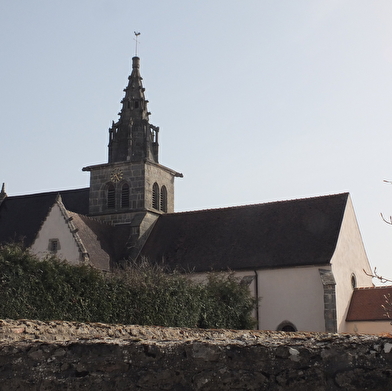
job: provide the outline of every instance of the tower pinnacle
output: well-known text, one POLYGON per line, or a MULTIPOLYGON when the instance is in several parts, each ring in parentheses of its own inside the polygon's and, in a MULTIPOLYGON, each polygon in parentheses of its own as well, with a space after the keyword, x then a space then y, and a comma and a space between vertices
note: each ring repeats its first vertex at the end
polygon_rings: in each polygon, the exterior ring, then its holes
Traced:
POLYGON ((125 97, 121 100, 122 106, 119 121, 113 124, 109 131, 109 163, 126 161, 139 162, 146 160, 158 163, 158 134, 159 128, 149 123, 149 117, 150 113, 147 109, 148 100, 145 99, 144 90, 142 83, 142 78, 139 71, 140 65, 140 59, 136 56, 132 58, 132 72, 128 79, 128 86, 124 89, 125 93, 125 97))
POLYGON ((0 193, 0 204, 2 203, 7 196, 7 194, 5 190, 5 183, 3 183, 2 186, 0 193))

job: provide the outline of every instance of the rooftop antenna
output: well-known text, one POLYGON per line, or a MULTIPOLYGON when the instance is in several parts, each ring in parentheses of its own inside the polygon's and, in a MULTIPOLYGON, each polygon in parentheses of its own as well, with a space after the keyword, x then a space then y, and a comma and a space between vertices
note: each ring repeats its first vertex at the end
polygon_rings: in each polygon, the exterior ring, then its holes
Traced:
POLYGON ((136 43, 135 48, 135 56, 137 57, 138 40, 138 35, 139 37, 141 33, 139 32, 134 31, 135 37, 134 39, 136 43))

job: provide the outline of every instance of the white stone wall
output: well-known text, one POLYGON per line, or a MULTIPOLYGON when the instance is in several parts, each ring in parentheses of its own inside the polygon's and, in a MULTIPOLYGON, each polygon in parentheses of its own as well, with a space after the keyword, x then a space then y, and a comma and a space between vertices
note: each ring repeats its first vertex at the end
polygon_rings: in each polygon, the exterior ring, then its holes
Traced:
POLYGON ((61 259, 66 259, 71 264, 78 265, 81 261, 81 255, 73 237, 63 216, 57 203, 55 203, 49 213, 40 230, 36 239, 31 247, 31 251, 40 258, 43 258, 49 254, 51 254, 48 247, 50 239, 59 239, 60 250, 55 255, 61 259))
POLYGON ((349 333, 370 334, 375 334, 392 333, 391 319, 387 319, 382 321, 381 320, 377 321, 354 321, 346 322, 345 328, 345 332, 349 333))
MULTIPOLYGON (((260 270, 254 271, 236 271, 235 276, 239 278, 252 277, 253 279, 249 287, 251 293, 255 298, 257 291, 259 296, 258 313, 258 328, 261 330, 276 330, 279 325, 285 321, 291 322, 299 331, 325 331, 324 308, 324 291, 319 272, 319 267, 313 266, 302 267, 260 270)), ((197 281, 203 281, 207 276, 202 273, 195 273, 190 276, 197 281)), ((257 320, 257 311, 254 311, 253 315, 257 320)))
MULTIPOLYGON (((324 291, 319 272, 319 267, 314 266, 300 267, 276 269, 262 270, 258 270, 258 291, 260 299, 259 306, 259 330, 276 330, 279 325, 285 321, 291 322, 296 327, 298 331, 319 331, 321 332, 325 330, 324 310, 324 291)), ((252 285, 250 288, 255 289, 252 285)))
POLYGON ((365 274, 363 270, 371 274, 371 269, 367 257, 352 204, 351 198, 349 196, 345 212, 339 237, 335 251, 331 261, 332 269, 336 284, 336 292, 337 328, 338 332, 346 332, 348 327, 345 321, 353 291, 351 283, 352 275, 355 275, 356 283, 356 287, 367 287, 372 286, 372 279, 365 274))

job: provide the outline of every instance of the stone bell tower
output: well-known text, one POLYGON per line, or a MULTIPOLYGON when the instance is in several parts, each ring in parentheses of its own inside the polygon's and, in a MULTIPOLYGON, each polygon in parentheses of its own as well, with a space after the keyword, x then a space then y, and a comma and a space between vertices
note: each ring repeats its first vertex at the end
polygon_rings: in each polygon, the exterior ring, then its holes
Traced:
POLYGON ((119 122, 113 123, 109 131, 109 163, 129 161, 134 162, 140 162, 146 160, 153 162, 158 163, 158 136, 159 128, 149 123, 149 113, 147 109, 148 102, 145 98, 143 85, 139 70, 140 64, 140 59, 134 56, 132 66, 133 70, 130 76, 128 85, 125 89, 125 98, 121 101, 122 105, 119 122))
POLYGON ((134 228, 135 234, 142 235, 151 224, 160 214, 174 212, 174 178, 183 175, 158 163, 158 136, 159 128, 149 122, 148 102, 145 97, 140 71, 140 57, 132 57, 132 72, 128 79, 128 86, 124 89, 125 95, 121 102, 122 106, 118 121, 113 123, 109 130, 108 163, 85 167, 83 171, 90 171, 89 215, 112 224, 129 224, 134 228))

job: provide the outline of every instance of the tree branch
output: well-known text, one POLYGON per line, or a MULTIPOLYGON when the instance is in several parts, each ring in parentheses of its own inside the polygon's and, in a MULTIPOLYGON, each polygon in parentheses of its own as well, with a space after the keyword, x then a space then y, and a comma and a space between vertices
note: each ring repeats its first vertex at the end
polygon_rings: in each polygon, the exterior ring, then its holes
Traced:
POLYGON ((375 266, 373 273, 374 274, 371 274, 367 273, 363 268, 364 273, 368 276, 373 277, 371 278, 376 278, 382 283, 392 283, 392 280, 390 279, 385 278, 377 274, 377 271, 375 266))
POLYGON ((383 221, 390 225, 392 225, 392 216, 389 217, 389 220, 385 219, 382 213, 380 213, 381 217, 382 217, 383 221))

